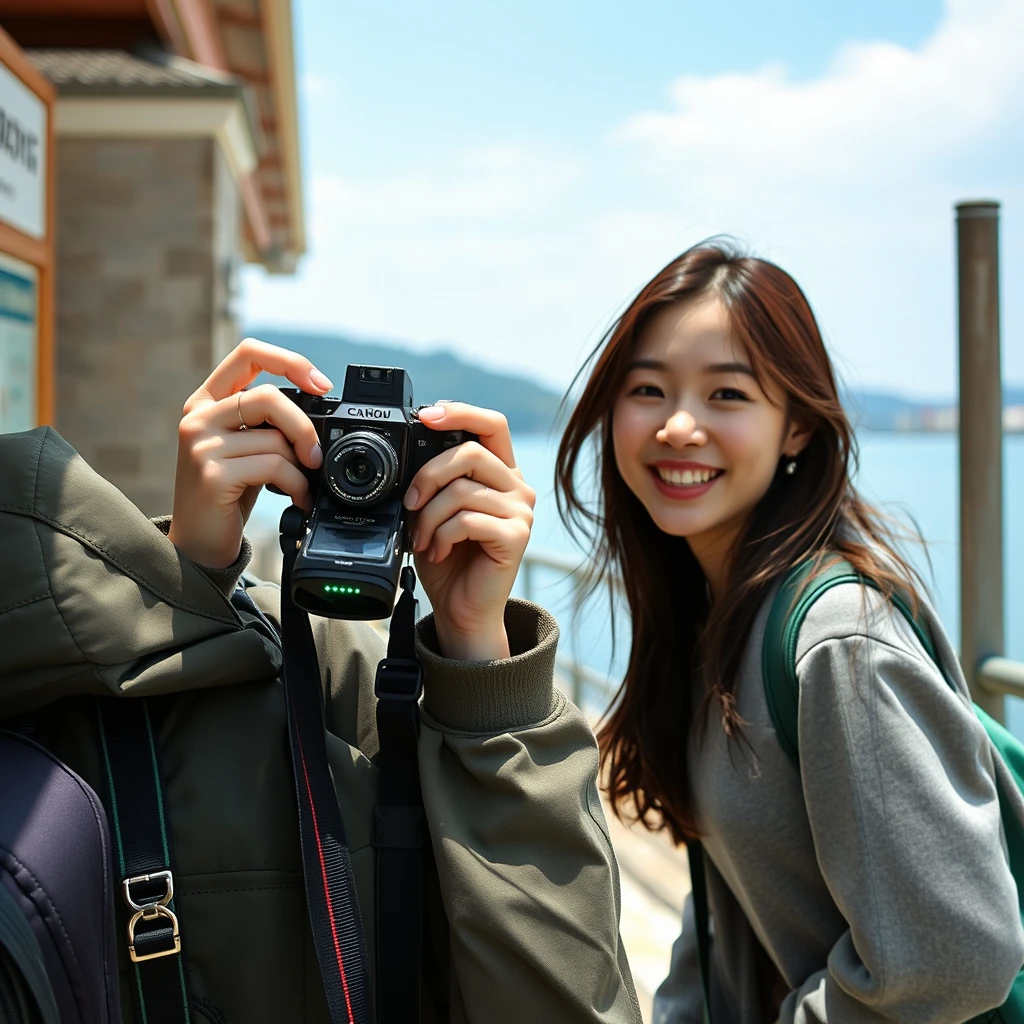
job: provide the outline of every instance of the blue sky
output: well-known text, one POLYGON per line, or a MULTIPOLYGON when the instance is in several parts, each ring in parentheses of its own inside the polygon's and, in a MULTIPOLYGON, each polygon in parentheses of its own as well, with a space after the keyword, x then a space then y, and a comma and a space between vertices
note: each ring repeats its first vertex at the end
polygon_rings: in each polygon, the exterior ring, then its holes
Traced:
POLYGON ((1024 382, 1024 0, 866 0, 860 4, 734 1, 729 4, 549 1, 356 4, 337 0, 294 0, 310 251, 294 278, 270 278, 254 267, 245 274, 246 323, 315 328, 407 343, 418 348, 447 347, 482 363, 515 369, 562 388, 628 298, 673 255, 704 236, 727 231, 792 272, 808 292, 842 375, 855 384, 919 395, 953 394, 956 362, 952 203, 960 198, 995 197, 1002 201, 1004 375, 1024 382))

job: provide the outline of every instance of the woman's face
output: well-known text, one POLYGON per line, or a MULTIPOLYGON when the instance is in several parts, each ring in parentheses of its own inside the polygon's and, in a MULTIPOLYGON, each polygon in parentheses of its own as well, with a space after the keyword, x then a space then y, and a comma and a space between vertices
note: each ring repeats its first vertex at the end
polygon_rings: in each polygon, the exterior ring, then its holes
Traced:
POLYGON ((613 439, 616 464, 623 479, 664 533, 685 538, 710 577, 706 559, 723 559, 759 500, 768 490, 783 454, 796 454, 806 442, 802 431, 788 425, 782 394, 766 394, 756 380, 748 356, 733 338, 727 312, 717 297, 663 308, 646 324, 613 411, 613 439))

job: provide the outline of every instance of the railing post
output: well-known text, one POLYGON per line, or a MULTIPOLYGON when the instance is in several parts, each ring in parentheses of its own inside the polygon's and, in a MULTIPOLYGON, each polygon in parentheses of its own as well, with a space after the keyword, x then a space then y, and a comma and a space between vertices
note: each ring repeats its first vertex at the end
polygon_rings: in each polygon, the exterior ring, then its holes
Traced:
POLYGON ((523 595, 525 600, 529 601, 533 601, 532 575, 533 563, 529 553, 527 551, 521 564, 521 569, 523 577, 523 595))
POLYGON ((1003 509, 1002 466, 1002 394, 1000 353, 998 228, 999 203, 992 201, 970 201, 956 204, 958 283, 959 351, 959 422, 961 661, 975 701, 1000 722, 1004 716, 1004 697, 984 691, 978 678, 978 664, 984 657, 1004 654, 1003 509))

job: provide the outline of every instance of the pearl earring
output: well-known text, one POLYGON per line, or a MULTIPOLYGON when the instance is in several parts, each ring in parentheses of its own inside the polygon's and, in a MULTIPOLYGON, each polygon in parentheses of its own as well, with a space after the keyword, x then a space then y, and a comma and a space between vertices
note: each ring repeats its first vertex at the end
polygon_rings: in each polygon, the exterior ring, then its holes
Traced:
POLYGON ((785 470, 786 474, 791 476, 795 474, 797 470, 797 463, 795 458, 791 458, 785 465, 785 470))

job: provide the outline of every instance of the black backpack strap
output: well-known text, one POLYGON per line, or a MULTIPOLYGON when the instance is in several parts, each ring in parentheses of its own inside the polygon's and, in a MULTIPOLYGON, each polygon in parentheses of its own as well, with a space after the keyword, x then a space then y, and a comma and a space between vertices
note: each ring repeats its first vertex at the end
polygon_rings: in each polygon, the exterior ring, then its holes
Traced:
POLYGON ((690 840, 687 844, 687 851, 692 891, 698 958, 704 998, 703 1003, 703 1024, 710 1024, 710 915, 707 895, 706 878, 702 846, 698 840, 690 840))
POLYGON ((192 1018, 188 977, 175 902, 171 844, 161 776, 147 700, 139 698, 104 698, 97 701, 100 737, 107 783, 107 804, 113 835, 122 898, 129 908, 128 945, 135 981, 134 996, 139 1019, 151 1024, 190 1024, 192 1018))
POLYGON ((420 986, 422 955, 423 899, 423 850, 426 834, 418 765, 419 714, 418 704, 422 689, 422 667, 415 653, 415 573, 408 565, 401 573, 402 594, 391 619, 387 657, 379 663, 375 685, 379 752, 375 760, 379 773, 378 803, 374 812, 374 843, 377 853, 376 919, 377 923, 377 1024, 413 1024, 420 1019, 420 986))
POLYGON ((305 890, 312 933, 332 1024, 371 1024, 368 963, 352 865, 327 754, 323 693, 317 656, 308 615, 289 598, 297 542, 305 533, 305 514, 294 505, 284 512, 281 522, 281 546, 283 550, 281 620, 284 655, 283 676, 289 736, 298 807, 305 890))

